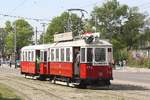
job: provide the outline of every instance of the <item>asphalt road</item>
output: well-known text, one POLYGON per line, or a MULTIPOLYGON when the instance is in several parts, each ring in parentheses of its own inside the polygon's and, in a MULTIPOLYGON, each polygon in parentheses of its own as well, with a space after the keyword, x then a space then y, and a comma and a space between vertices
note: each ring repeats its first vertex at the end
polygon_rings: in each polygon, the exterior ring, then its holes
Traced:
POLYGON ((139 83, 150 84, 150 72, 129 72, 117 70, 112 71, 115 73, 113 73, 114 77, 113 75, 114 79, 115 80, 120 80, 134 82, 139 83))
POLYGON ((86 89, 80 89, 72 87, 68 87, 62 84, 54 84, 48 81, 41 81, 29 78, 24 78, 24 75, 20 75, 20 68, 16 68, 16 70, 13 65, 11 68, 7 65, 4 65, 0 67, 0 83, 4 84, 12 88, 16 93, 19 96, 25 100, 150 100, 150 88, 144 87, 140 85, 130 84, 129 85, 130 81, 137 81, 149 83, 147 81, 143 81, 141 78, 142 77, 146 78, 149 77, 147 74, 143 73, 140 75, 142 73, 128 72, 124 72, 121 70, 115 70, 114 73, 114 80, 112 81, 112 85, 109 86, 111 87, 89 87, 86 89), (134 79, 131 78, 130 80, 131 75, 133 78, 134 79), (122 81, 117 81, 119 80, 124 80, 122 81), (124 82, 126 80, 129 82, 124 82), (134 77, 138 77, 139 78, 134 78, 134 77))

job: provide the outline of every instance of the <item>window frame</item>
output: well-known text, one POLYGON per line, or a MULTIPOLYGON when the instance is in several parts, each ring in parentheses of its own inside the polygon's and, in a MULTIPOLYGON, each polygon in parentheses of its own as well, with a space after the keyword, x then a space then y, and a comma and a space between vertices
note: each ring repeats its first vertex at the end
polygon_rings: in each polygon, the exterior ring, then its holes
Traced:
POLYGON ((32 60, 34 63, 35 59, 35 54, 34 50, 31 51, 32 53, 31 52, 32 56, 32 60))
POLYGON ((65 62, 70 62, 74 61, 73 60, 73 49, 72 48, 74 47, 65 47, 65 62), (67 51, 66 53, 67 49, 71 50, 70 51, 69 60, 67 61, 67 58, 66 60, 67 56, 67 51))
POLYGON ((22 51, 21 54, 21 61, 24 61, 24 51, 22 51))
POLYGON ((94 47, 93 51, 94 49, 94 59, 93 57, 94 61, 94 64, 106 64, 107 62, 107 48, 105 47, 94 47), (104 49, 105 51, 105 61, 101 61, 97 62, 95 59, 95 50, 97 49, 104 49))
POLYGON ((87 53, 87 51, 85 47, 84 47, 80 49, 81 53, 80 51, 80 62, 82 63, 86 63, 87 61, 86 57, 87 59, 86 51, 87 53), (82 55, 83 57, 82 53, 82 49, 84 49, 85 53, 84 51, 85 54, 84 55, 84 61, 82 61, 82 55))
POLYGON ((65 48, 60 48, 60 59, 61 62, 65 62, 65 48), (63 61, 62 58, 62 51, 61 50, 63 50, 63 61))
POLYGON ((50 62, 51 60, 51 55, 50 57, 51 52, 49 47, 47 50, 47 61, 50 62))
POLYGON ((60 48, 54 48, 56 49, 55 52, 55 58, 56 56, 55 60, 56 62, 60 62, 60 48), (58 51, 58 56, 57 53, 57 49, 58 51), (57 59, 57 57, 58 57, 58 58, 57 59))
POLYGON ((56 61, 55 58, 56 58, 55 55, 55 48, 51 48, 50 51, 50 60, 51 62, 55 62, 56 61), (54 56, 52 61, 52 49, 53 51, 53 56, 54 56))
POLYGON ((28 54, 26 50, 25 55, 26 61, 28 61, 28 54))
POLYGON ((40 61, 43 62, 44 60, 44 50, 40 50, 40 61))
POLYGON ((108 54, 107 49, 112 47, 101 47, 97 46, 93 47, 89 46, 90 47, 81 47, 80 51, 81 50, 84 48, 85 48, 85 61, 83 61, 81 60, 82 56, 82 52, 80 52, 81 57, 80 58, 80 62, 83 63, 92 63, 94 65, 104 65, 108 64, 108 54), (103 62, 96 62, 95 59, 95 49, 97 48, 104 48, 105 50, 105 61, 103 62), (87 50, 88 48, 92 48, 93 57, 92 62, 88 62, 87 59, 87 50))
POLYGON ((108 65, 109 64, 108 61, 108 47, 107 46, 105 47, 106 46, 103 46, 99 47, 94 47, 94 63, 92 64, 97 65, 108 65), (96 62, 95 59, 95 49, 97 48, 104 48, 105 50, 105 61, 101 62, 103 61, 99 62, 96 62))

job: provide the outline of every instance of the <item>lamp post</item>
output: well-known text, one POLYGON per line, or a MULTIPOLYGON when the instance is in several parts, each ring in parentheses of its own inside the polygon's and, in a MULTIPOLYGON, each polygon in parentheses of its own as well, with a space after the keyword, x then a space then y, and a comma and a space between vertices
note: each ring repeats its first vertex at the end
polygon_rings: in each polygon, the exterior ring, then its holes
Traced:
POLYGON ((17 35, 16 30, 16 21, 14 24, 14 54, 15 66, 16 69, 16 48, 17 44, 16 35, 17 35))

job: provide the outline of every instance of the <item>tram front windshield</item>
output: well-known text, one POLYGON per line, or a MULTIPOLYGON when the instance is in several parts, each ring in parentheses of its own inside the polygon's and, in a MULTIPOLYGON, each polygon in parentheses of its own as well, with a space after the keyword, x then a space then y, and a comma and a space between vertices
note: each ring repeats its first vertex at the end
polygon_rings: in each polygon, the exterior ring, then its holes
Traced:
POLYGON ((95 51, 95 62, 97 63, 101 62, 105 62, 106 58, 105 60, 106 56, 105 48, 95 48, 94 53, 95 51))
POLYGON ((81 51, 81 62, 86 63, 101 64, 106 64, 106 48, 82 48, 81 51))

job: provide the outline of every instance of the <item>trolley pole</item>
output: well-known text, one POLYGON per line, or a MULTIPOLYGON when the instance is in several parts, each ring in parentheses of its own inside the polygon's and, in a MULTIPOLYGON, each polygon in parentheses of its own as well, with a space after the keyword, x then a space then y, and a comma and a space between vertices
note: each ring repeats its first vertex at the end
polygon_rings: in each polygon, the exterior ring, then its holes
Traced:
POLYGON ((16 23, 15 21, 14 30, 14 54, 15 66, 16 69, 16 49, 17 43, 16 34, 17 36, 16 29, 16 23))
POLYGON ((94 17, 95 17, 95 32, 97 32, 97 18, 96 13, 94 17))
POLYGON ((48 23, 39 23, 42 25, 43 29, 43 45, 45 42, 44 38, 45 32, 45 28, 47 24, 48 23))
POLYGON ((38 30, 37 32, 37 26, 35 29, 35 45, 37 45, 37 34, 38 30))

